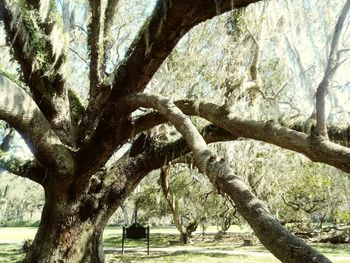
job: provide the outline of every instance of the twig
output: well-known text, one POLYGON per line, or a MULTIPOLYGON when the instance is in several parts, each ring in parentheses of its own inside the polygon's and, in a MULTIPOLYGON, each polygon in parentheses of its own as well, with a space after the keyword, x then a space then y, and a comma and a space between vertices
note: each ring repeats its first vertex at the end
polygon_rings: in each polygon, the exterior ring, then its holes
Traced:
POLYGON ((79 53, 70 47, 69 48, 70 52, 71 51, 76 55, 84 62, 88 65, 89 65, 88 61, 82 57, 79 53))

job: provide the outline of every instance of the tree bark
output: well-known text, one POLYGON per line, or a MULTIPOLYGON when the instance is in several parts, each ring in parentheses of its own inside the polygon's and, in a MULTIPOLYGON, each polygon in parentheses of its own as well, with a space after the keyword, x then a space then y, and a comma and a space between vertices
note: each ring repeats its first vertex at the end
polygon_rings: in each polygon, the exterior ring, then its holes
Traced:
MULTIPOLYGON (((45 204, 40 225, 31 249, 23 262, 104 262, 102 239, 103 230, 110 216, 149 171, 160 167, 157 154, 162 155, 162 148, 156 153, 150 145, 143 143, 142 153, 123 161, 119 160, 109 167, 105 166, 107 161, 131 136, 124 131, 133 125, 129 117, 132 111, 143 104, 136 93, 142 92, 153 76, 181 38, 194 26, 221 13, 253 3, 260 0, 243 0, 229 1, 199 0, 157 1, 154 11, 139 32, 126 53, 124 60, 105 83, 99 78, 100 64, 104 62, 104 54, 99 54, 97 46, 105 43, 98 37, 102 24, 95 24, 97 30, 92 30, 91 40, 95 46, 90 54, 92 76, 90 88, 94 92, 94 86, 101 84, 104 92, 93 95, 101 95, 99 103, 94 103, 93 111, 85 110, 85 119, 91 121, 93 125, 87 125, 83 120, 77 128, 72 124, 65 71, 67 52, 64 47, 58 54, 50 37, 55 20, 48 19, 48 14, 36 18, 40 33, 37 40, 46 47, 45 59, 39 68, 33 69, 36 50, 33 46, 27 49, 26 37, 33 37, 22 21, 13 21, 11 1, 0 0, 0 16, 13 50, 13 56, 19 64, 23 79, 31 92, 26 92, 0 75, 0 108, 0 117, 21 133, 30 146, 36 160, 16 167, 13 171, 42 184, 45 189, 45 204), (88 136, 76 147, 75 128, 85 131, 88 136), (128 95, 137 102, 135 107, 124 109, 121 102, 128 95), (104 173, 103 167, 115 174, 104 173), (48 64, 53 72, 44 69, 48 64), (102 177, 95 174, 102 170, 102 177)), ((201 171, 206 173, 217 188, 226 193, 236 202, 238 209, 251 225, 264 245, 283 262, 330 262, 280 226, 278 222, 242 182, 228 168, 226 163, 217 160, 190 121, 175 105, 159 99, 152 107, 163 112, 182 134, 193 151, 201 171)), ((350 171, 348 159, 349 150, 327 143, 315 143, 304 134, 296 133, 271 124, 263 125, 234 118, 214 107, 207 108, 209 112, 195 107, 195 112, 204 113, 207 119, 230 132, 235 137, 245 136, 261 140, 304 153, 314 160, 328 162, 345 171, 350 171)), ((37 15, 43 1, 26 0, 30 6, 23 8, 23 12, 33 12, 37 15)), ((107 6, 112 7, 118 1, 109 0, 107 6)), ((5 158, 0 157, 0 163, 10 164, 5 158)), ((54 12, 51 17, 55 18, 58 13, 54 12)), ((101 19, 91 19, 98 23, 101 19)), ((147 103, 153 103, 152 98, 147 103)))
POLYGON ((234 175, 227 162, 223 159, 219 159, 216 155, 211 152, 203 138, 194 126, 188 116, 182 113, 178 107, 167 99, 160 96, 145 94, 131 96, 125 98, 131 108, 134 104, 144 107, 151 107, 155 109, 173 124, 182 135, 193 152, 197 167, 202 173, 206 174, 214 186, 219 190, 230 196, 236 205, 237 210, 251 226, 259 239, 266 248, 279 259, 283 262, 294 263, 298 263, 302 262, 309 263, 317 262, 320 263, 330 263, 330 260, 316 251, 299 238, 290 233, 270 212, 267 208, 251 191, 238 176, 234 175))
POLYGON ((121 158, 107 170, 102 170, 96 174, 87 182, 82 181, 76 182, 72 181, 68 182, 55 177, 48 175, 48 179, 44 185, 45 191, 45 204, 43 210, 40 224, 32 246, 23 262, 30 263, 100 263, 104 262, 103 244, 102 240, 104 228, 109 219, 116 210, 124 201, 127 196, 133 191, 136 186, 149 171, 149 162, 144 163, 148 151, 137 154, 136 158, 127 154, 121 158))
POLYGON ((100 263, 104 263, 103 241, 102 243, 103 232, 106 222, 101 214, 93 214, 85 219, 84 209, 87 209, 82 202, 77 201, 71 202, 63 202, 52 198, 51 200, 47 200, 43 209, 40 225, 32 245, 23 262, 34 263, 75 263, 79 262, 100 263))
POLYGON ((74 173, 75 167, 75 161, 68 147, 62 143, 60 139, 55 132, 40 109, 30 96, 30 95, 10 80, 0 75, 0 119, 4 120, 22 134, 34 155, 40 162, 48 167, 51 167, 57 174, 70 176, 74 173))
POLYGON ((90 185, 87 191, 82 191, 81 194, 76 194, 72 199, 72 185, 61 184, 53 181, 47 183, 45 187, 45 204, 42 213, 40 224, 32 245, 27 254, 23 262, 34 263, 51 263, 55 262, 74 263, 79 262, 100 263, 104 262, 103 244, 102 240, 104 228, 111 214, 111 209, 102 209, 106 206, 104 202, 94 202, 94 194, 90 193, 86 194, 86 192, 91 192, 94 187, 90 185))

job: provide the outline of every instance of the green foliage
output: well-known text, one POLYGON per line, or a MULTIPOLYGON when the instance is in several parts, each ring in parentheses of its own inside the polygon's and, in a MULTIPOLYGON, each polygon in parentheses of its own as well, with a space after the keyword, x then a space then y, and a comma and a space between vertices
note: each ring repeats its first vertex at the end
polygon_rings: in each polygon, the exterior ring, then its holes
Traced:
POLYGON ((337 211, 335 216, 337 220, 341 223, 350 224, 350 212, 348 211, 337 211))
MULTIPOLYGON (((217 224, 220 228, 226 223, 229 218, 231 224, 235 221, 234 216, 234 210, 227 199, 217 194, 210 183, 207 178, 200 174, 195 169, 191 169, 188 165, 177 165, 170 169, 170 174, 169 187, 173 196, 172 197, 177 207, 179 215, 182 217, 184 224, 195 221, 199 222, 204 225, 210 224, 217 224)), ((159 173, 153 173, 152 175, 144 179, 141 185, 141 191, 135 195, 134 199, 139 209, 139 219, 143 222, 157 222, 156 218, 171 217, 171 211, 161 189, 159 178, 159 173)))
POLYGON ((3 151, 0 148, 0 163, 1 167, 5 168, 6 170, 13 171, 18 169, 16 168, 20 165, 22 165, 22 163, 18 162, 19 161, 13 158, 12 157, 10 153, 3 151))
POLYGON ((5 173, 0 173, 0 212, 0 226, 37 226, 39 221, 42 207, 44 200, 43 192, 39 185, 23 178, 19 178, 13 175, 5 173))
POLYGON ((236 173, 242 177, 250 186, 258 197, 262 200, 266 202, 270 210, 284 223, 289 227, 296 231, 313 231, 315 228, 322 229, 322 225, 333 222, 344 223, 348 223, 345 211, 349 211, 348 200, 349 196, 348 191, 350 181, 346 175, 331 167, 321 164, 314 163, 310 161, 298 154, 290 151, 282 151, 276 147, 268 146, 265 144, 253 142, 236 142, 231 144, 229 149, 235 152, 235 156, 231 162, 236 173))

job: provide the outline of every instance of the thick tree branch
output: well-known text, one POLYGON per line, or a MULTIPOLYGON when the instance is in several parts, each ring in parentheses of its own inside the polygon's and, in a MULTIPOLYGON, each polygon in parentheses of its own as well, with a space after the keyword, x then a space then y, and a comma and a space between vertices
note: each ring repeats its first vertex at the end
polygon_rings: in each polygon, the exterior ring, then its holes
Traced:
MULTIPOLYGON (((23 80, 28 86, 33 94, 33 98, 63 142, 73 145, 73 139, 71 136, 71 124, 67 91, 65 87, 65 71, 68 67, 65 63, 66 57, 66 51, 62 41, 65 37, 60 37, 62 32, 54 20, 47 18, 44 23, 39 19, 40 8, 39 1, 28 1, 30 5, 11 3, 5 0, 0 0, 0 7, 8 41, 12 47, 14 57, 18 62, 21 68, 23 80), (38 15, 37 19, 29 19, 29 12, 36 12, 38 15), (35 30, 35 33, 29 33, 35 30)), ((50 15, 50 17, 59 17, 50 15)))
POLYGON ((101 37, 102 36, 101 31, 103 31, 102 17, 103 11, 101 5, 101 0, 90 0, 89 2, 91 13, 91 18, 89 26, 88 44, 90 51, 90 100, 94 100, 98 91, 98 84, 101 83, 102 77, 103 72, 101 72, 101 64, 102 60, 101 56, 103 52, 103 45, 101 37))
POLYGON ((105 85, 104 81, 106 78, 106 69, 107 57, 111 47, 109 34, 111 33, 111 28, 118 1, 109 0, 104 10, 100 0, 90 0, 91 20, 89 25, 88 44, 90 51, 90 85, 89 102, 79 130, 78 140, 81 145, 88 140, 91 136, 96 127, 103 112, 102 110, 110 94, 111 89, 109 84, 105 85))
MULTIPOLYGON (((302 153, 313 161, 325 163, 349 173, 350 171, 350 149, 328 141, 320 141, 312 135, 305 134, 302 125, 293 123, 289 125, 272 122, 262 122, 240 118, 231 114, 221 107, 210 103, 183 100, 174 103, 186 114, 198 116, 207 120, 231 133, 235 138, 242 137, 261 141, 276 145, 283 148, 302 153)), ((166 119, 158 113, 154 112, 141 117, 135 120, 133 124, 126 132, 132 137, 141 132, 149 129, 166 121, 166 119)), ((350 142, 350 127, 346 129, 339 129, 330 125, 329 132, 330 139, 343 145, 348 146, 350 142)))
POLYGON ((216 125, 228 131, 238 137, 244 137, 266 142, 291 150, 304 154, 313 161, 325 163, 333 166, 346 172, 350 173, 350 164, 348 160, 350 159, 350 149, 328 141, 319 140, 313 136, 284 127, 277 123, 273 122, 262 123, 257 121, 244 119, 237 117, 218 106, 210 103, 196 103, 183 101, 183 105, 180 108, 187 114, 193 114, 204 118, 216 125))
MULTIPOLYGON (((117 147, 125 141, 123 128, 129 125, 128 117, 130 112, 123 109, 116 102, 118 98, 127 94, 139 92, 143 91, 153 75, 181 38, 192 28, 196 25, 219 14, 257 2, 259 0, 237 0, 233 1, 229 0, 220 1, 210 0, 195 0, 191 1, 183 0, 172 1, 166 0, 159 0, 156 5, 154 12, 142 28, 126 54, 124 60, 115 71, 111 80, 113 88, 111 93, 108 99, 100 121, 92 137, 79 152, 79 158, 84 163, 91 164, 82 168, 90 173, 105 163, 117 147)), ((82 125, 81 129, 86 130, 89 125, 86 126, 82 125)))
POLYGON ((70 176, 74 173, 75 163, 73 158, 69 149, 65 147, 52 129, 45 117, 30 96, 20 88, 9 80, 0 75, 0 104, 0 119, 4 120, 19 131, 22 136, 26 139, 34 155, 40 163, 44 164, 47 168, 51 167, 55 171, 62 175, 66 175, 70 176))
POLYGON ((46 170, 39 163, 35 161, 23 161, 16 158, 8 153, 4 152, 0 149, 0 168, 18 176, 22 177, 27 178, 38 183, 42 185, 46 184, 45 183, 46 170))
POLYGON ((302 240, 296 237, 286 230, 273 216, 262 202, 256 198, 249 188, 244 183, 241 179, 232 173, 232 171, 226 161, 218 158, 215 154, 211 152, 203 138, 187 116, 174 104, 165 98, 159 96, 146 94, 138 94, 122 98, 131 106, 151 107, 155 109, 174 125, 186 141, 194 156, 197 166, 201 172, 207 175, 212 183, 220 190, 232 198, 236 205, 238 211, 247 221, 251 226, 257 236, 265 247, 271 251, 275 256, 283 262, 325 262, 329 263, 329 260, 310 247, 302 240), (280 237, 276 240, 276 236, 280 237))
POLYGON ((325 98, 327 93, 329 89, 329 85, 336 70, 338 66, 338 62, 339 58, 338 53, 338 46, 342 29, 344 25, 345 20, 350 8, 350 0, 347 0, 344 5, 340 15, 337 21, 331 44, 331 48, 329 56, 326 70, 324 76, 317 89, 316 96, 316 120, 317 118, 316 133, 317 135, 323 138, 328 138, 327 132, 327 128, 325 106, 325 98))
POLYGON ((9 127, 7 132, 2 141, 0 145, 0 170, 5 170, 13 174, 30 179, 38 183, 43 184, 45 172, 44 168, 37 162, 32 160, 28 161, 19 160, 19 159, 11 155, 9 151, 11 147, 11 143, 14 137, 15 133, 15 129, 10 127, 9 127))
MULTIPOLYGON (((183 139, 170 143, 164 144, 154 143, 151 137, 141 135, 138 138, 129 153, 125 154, 125 156, 113 164, 111 167, 100 174, 100 183, 108 182, 108 186, 104 190, 100 199, 103 204, 105 200, 107 205, 110 207, 112 213, 118 208, 129 194, 144 177, 151 171, 162 167, 168 162, 186 154, 191 151, 188 147, 183 139)), ((232 135, 220 128, 209 125, 202 129, 201 133, 206 140, 207 143, 222 141, 234 140, 235 139, 232 135)))
POLYGON ((162 0, 158 0, 155 9, 149 20, 145 22, 139 33, 127 52, 124 62, 115 70, 114 74, 113 91, 110 98, 114 100, 121 95, 142 91, 145 87, 150 79, 181 38, 192 28, 196 25, 206 20, 223 13, 234 9, 244 7, 252 3, 258 2, 258 0, 238 0, 234 1, 226 0, 222 1, 208 0, 196 0, 192 1, 180 0, 176 1, 162 0))
POLYGON ((103 43, 104 47, 103 61, 103 65, 104 69, 105 69, 110 50, 111 50, 113 43, 112 43, 110 35, 112 34, 112 26, 117 8, 119 1, 120 0, 108 0, 105 12, 104 21, 103 43))
MULTIPOLYGON (((139 133, 150 129, 167 121, 164 117, 157 112, 152 112, 137 118, 133 120, 132 124, 129 128, 125 130, 126 135, 125 136, 129 138, 133 138, 135 136, 139 133)), ((327 125, 328 134, 330 141, 346 147, 350 147, 350 126, 346 128, 339 127, 334 125, 327 125)), ((304 122, 303 120, 292 122, 278 122, 283 127, 310 135, 314 127, 311 122, 310 127, 305 127, 310 125, 308 125, 308 118, 304 122)), ((178 106, 181 110, 186 112, 186 111, 182 105, 187 102, 183 101, 175 101, 174 104, 178 106)), ((187 114, 190 115, 196 115, 193 110, 188 109, 187 114)), ((260 123, 265 126, 266 122, 261 122, 260 123)), ((193 104, 194 102, 186 101, 193 104)), ((206 102, 200 102, 205 103, 206 102)))

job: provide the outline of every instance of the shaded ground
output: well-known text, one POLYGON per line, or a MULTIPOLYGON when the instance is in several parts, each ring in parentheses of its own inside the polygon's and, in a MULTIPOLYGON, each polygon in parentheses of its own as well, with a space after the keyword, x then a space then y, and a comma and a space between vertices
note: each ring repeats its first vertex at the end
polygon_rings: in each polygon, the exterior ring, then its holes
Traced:
MULTIPOLYGON (((178 240, 178 234, 166 234, 156 233, 152 235, 151 242, 150 257, 146 253, 146 242, 143 240, 139 241, 129 240, 126 241, 125 255, 121 255, 121 238, 117 236, 106 236, 105 241, 105 251, 108 262, 174 262, 178 263, 183 262, 201 263, 206 262, 223 262, 246 263, 269 262, 269 263, 280 262, 268 251, 261 245, 253 234, 245 232, 232 232, 223 236, 223 239, 219 241, 214 241, 214 233, 206 234, 204 237, 198 233, 195 235, 193 244, 178 246, 169 246, 169 240, 178 240), (243 246, 244 240, 252 240, 253 246, 243 246)), ((350 245, 312 244, 316 249, 327 256, 335 263, 350 263, 350 245)))
MULTIPOLYGON (((121 228, 107 228, 104 234, 104 238, 105 250, 107 262, 115 263, 134 262, 173 262, 177 263, 184 262, 196 263, 215 262, 222 263, 226 262, 243 263, 250 263, 267 262, 272 263, 279 262, 273 255, 260 245, 256 238, 244 229, 234 229, 229 234, 225 235, 221 241, 214 241, 214 231, 210 231, 203 237, 199 232, 194 236, 193 243, 185 246, 170 246, 169 240, 178 241, 178 235, 175 229, 151 229, 151 253, 149 257, 146 252, 146 240, 139 241, 127 240, 125 254, 121 254, 121 228), (244 238, 253 241, 253 246, 242 246, 244 238)), ((24 254, 21 249, 24 239, 33 238, 36 228, 0 228, 0 263, 10 263, 17 262, 23 258, 24 254)), ((350 245, 312 244, 316 249, 327 256, 335 263, 350 263, 350 245)))

